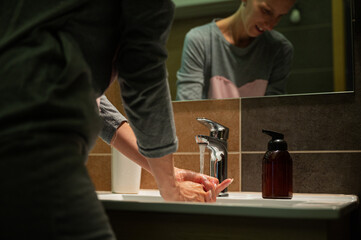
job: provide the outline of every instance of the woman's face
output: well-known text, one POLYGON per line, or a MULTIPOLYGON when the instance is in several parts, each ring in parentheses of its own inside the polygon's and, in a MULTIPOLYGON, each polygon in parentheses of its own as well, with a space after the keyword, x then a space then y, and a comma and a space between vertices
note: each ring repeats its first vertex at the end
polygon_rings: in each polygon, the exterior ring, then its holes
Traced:
POLYGON ((295 0, 242 0, 245 5, 244 10, 242 14, 242 19, 246 32, 249 37, 257 37, 265 31, 272 30, 278 23, 280 19, 283 15, 287 14, 295 2, 295 0))

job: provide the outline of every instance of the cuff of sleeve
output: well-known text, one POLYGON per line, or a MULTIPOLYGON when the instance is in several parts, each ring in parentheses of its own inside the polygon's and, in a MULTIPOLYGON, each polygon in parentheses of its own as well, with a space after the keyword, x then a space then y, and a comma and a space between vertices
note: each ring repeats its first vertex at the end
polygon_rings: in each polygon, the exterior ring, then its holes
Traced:
POLYGON ((111 141, 118 128, 123 122, 127 122, 127 120, 126 119, 118 118, 116 119, 112 119, 114 120, 112 124, 104 124, 100 134, 99 135, 106 143, 110 145, 111 143, 111 141))
POLYGON ((172 144, 165 146, 152 149, 145 149, 138 145, 139 151, 143 156, 150 158, 159 158, 175 152, 177 151, 178 147, 178 139, 176 138, 174 142, 172 144))
POLYGON ((127 119, 113 106, 105 96, 102 96, 100 102, 100 116, 102 120, 103 124, 101 131, 99 135, 106 143, 110 144, 112 139, 118 128, 123 122, 127 122, 127 119))

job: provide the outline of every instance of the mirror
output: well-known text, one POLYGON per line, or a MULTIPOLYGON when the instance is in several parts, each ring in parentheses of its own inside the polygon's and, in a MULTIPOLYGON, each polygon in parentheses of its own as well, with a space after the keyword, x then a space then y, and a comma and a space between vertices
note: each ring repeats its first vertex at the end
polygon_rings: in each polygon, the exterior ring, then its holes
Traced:
MULTIPOLYGON (((288 14, 283 17, 275 29, 283 34, 294 45, 294 56, 291 71, 287 81, 287 94, 309 94, 353 91, 354 87, 352 47, 352 17, 351 4, 352 0, 298 0, 288 14), (300 21, 295 21, 294 16, 295 13, 299 13, 300 21)), ((240 0, 175 0, 176 8, 176 15, 169 38, 167 46, 169 54, 167 62, 172 99, 175 100, 176 96, 176 83, 177 79, 176 74, 180 67, 181 57, 183 46, 184 36, 191 28, 209 23, 215 18, 224 18, 234 13, 239 8, 240 0)))

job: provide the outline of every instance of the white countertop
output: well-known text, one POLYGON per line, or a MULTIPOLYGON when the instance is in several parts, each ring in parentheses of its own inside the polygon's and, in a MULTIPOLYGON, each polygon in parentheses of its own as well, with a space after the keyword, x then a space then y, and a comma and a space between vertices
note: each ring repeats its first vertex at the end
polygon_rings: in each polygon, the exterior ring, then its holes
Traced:
POLYGON ((332 194, 311 194, 295 193, 292 199, 285 200, 283 199, 263 199, 260 192, 229 192, 229 196, 218 198, 215 203, 198 203, 176 202, 165 202, 160 196, 158 190, 140 190, 139 194, 117 194, 109 192, 97 192, 99 198, 106 209, 130 211, 142 211, 159 212, 220 215, 263 217, 286 218, 317 219, 338 219, 356 209, 358 205, 358 197, 354 195, 332 194))

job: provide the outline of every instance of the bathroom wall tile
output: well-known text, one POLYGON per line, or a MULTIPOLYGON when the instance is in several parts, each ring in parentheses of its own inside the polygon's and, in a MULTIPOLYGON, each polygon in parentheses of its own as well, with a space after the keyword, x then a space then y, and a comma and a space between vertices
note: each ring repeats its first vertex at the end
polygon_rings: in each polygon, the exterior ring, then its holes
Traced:
POLYGON ((289 150, 361 150, 361 124, 360 97, 352 93, 338 93, 336 94, 326 94, 302 96, 293 96, 271 97, 242 99, 241 103, 242 113, 242 132, 242 151, 261 151, 265 150, 270 137, 263 134, 261 129, 266 129, 280 132, 284 134, 289 146, 289 150))
POLYGON ((229 153, 228 156, 229 160, 228 161, 228 178, 233 178, 233 183, 228 187, 228 191, 240 191, 241 189, 240 190, 241 182, 240 184, 241 179, 240 166, 240 154, 238 153, 229 153))
POLYGON ((262 188, 261 184, 262 182, 262 162, 263 154, 241 154, 241 164, 242 162, 241 171, 241 191, 261 192, 262 188))
POLYGON ((294 154, 294 159, 295 165, 294 169, 295 173, 295 191, 300 192, 313 192, 332 193, 355 194, 361 195, 361 153, 334 154, 331 153, 327 154, 294 154))
POLYGON ((86 165, 87 169, 92 180, 96 190, 99 191, 111 191, 111 157, 109 156, 89 156, 86 165))
MULTIPOLYGON (((309 154, 291 153, 293 161, 293 180, 294 192, 301 193, 318 193, 351 194, 356 194, 361 195, 361 153, 329 153, 309 154)), ((242 191, 261 191, 262 177, 262 162, 263 154, 242 154, 242 191)))
POLYGON ((209 135, 209 131, 207 127, 198 122, 195 118, 204 117, 213 120, 229 128, 228 151, 239 151, 239 99, 227 99, 225 100, 211 100, 195 101, 173 102, 177 134, 179 141, 179 147, 178 152, 198 152, 199 150, 198 146, 195 141, 195 136, 199 134, 209 135))
POLYGON ((143 169, 142 168, 141 176, 141 180, 140 189, 158 189, 156 182, 154 178, 150 173, 143 169))
MULTIPOLYGON (((191 170, 195 172, 200 172, 200 154, 199 154, 193 153, 195 154, 180 154, 174 155, 174 163, 175 167, 181 168, 184 169, 191 170)), ((205 174, 209 174, 209 154, 207 153, 206 152, 204 158, 205 162, 204 171, 205 174)))

